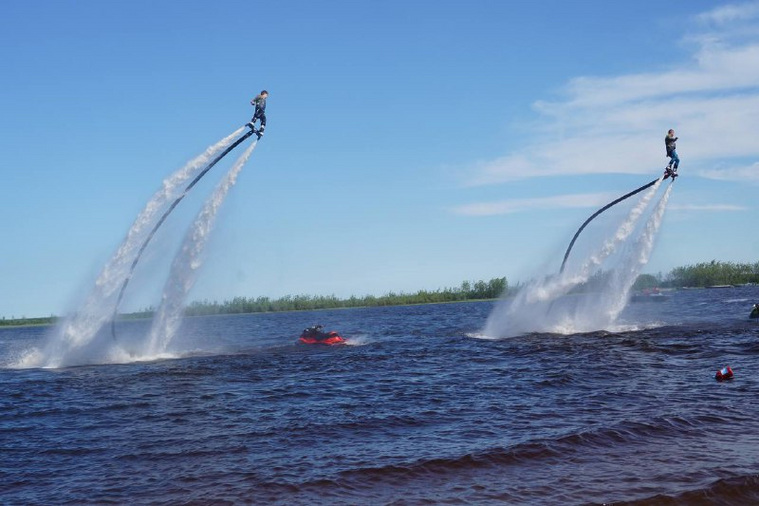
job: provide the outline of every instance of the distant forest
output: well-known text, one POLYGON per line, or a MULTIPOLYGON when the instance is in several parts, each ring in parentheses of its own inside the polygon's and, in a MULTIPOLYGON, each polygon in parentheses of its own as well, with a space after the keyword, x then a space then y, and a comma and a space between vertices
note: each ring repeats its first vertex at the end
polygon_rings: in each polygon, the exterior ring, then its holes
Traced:
POLYGON ((23 317, 19 318, 6 318, 4 317, 0 318, 0 326, 19 326, 42 325, 48 325, 56 322, 58 318, 54 316, 49 317, 27 318, 23 317))
POLYGON ((759 284, 759 262, 753 263, 745 263, 723 262, 714 260, 706 262, 675 268, 666 275, 659 274, 655 275, 646 274, 639 276, 633 288, 640 289, 659 287, 660 288, 700 288, 719 285, 732 285, 759 284))
MULTIPOLYGON (((502 295, 515 293, 520 287, 510 287, 505 276, 487 281, 465 281, 457 288, 443 288, 431 291, 423 290, 409 294, 392 292, 381 296, 368 295, 343 299, 333 296, 290 295, 275 299, 267 297, 237 297, 221 302, 204 300, 191 303, 185 310, 188 316, 326 309, 438 303, 494 299, 502 295)), ((639 276, 633 286, 634 290, 657 288, 701 288, 718 285, 732 285, 759 284, 759 262, 749 263, 722 262, 714 260, 707 262, 675 268, 667 274, 644 274, 639 276)), ((52 316, 40 318, 0 318, 0 326, 39 325, 54 323, 58 318, 52 316)), ((578 287, 578 291, 592 290, 596 286, 604 282, 605 274, 600 272, 583 287, 578 287)), ((126 318, 144 318, 153 316, 153 307, 122 316, 126 318)))
POLYGON ((508 290, 507 278, 494 278, 489 281, 463 282, 459 288, 444 288, 431 291, 423 290, 410 294, 391 292, 382 296, 367 295, 362 297, 352 296, 346 299, 341 299, 334 296, 315 296, 305 295, 287 296, 276 299, 265 297, 250 298, 238 297, 223 302, 195 301, 186 308, 186 314, 190 316, 218 314, 229 314, 342 308, 370 307, 452 302, 472 300, 493 299, 498 297, 508 290))

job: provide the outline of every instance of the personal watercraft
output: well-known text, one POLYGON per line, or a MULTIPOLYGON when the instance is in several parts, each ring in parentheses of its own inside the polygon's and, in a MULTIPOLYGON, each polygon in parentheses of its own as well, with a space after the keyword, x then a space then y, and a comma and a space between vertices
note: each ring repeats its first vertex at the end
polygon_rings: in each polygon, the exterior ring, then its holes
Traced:
POLYGON ((335 345, 344 343, 346 340, 335 331, 325 332, 320 324, 316 326, 304 329, 299 338, 299 341, 305 344, 314 344, 335 345))

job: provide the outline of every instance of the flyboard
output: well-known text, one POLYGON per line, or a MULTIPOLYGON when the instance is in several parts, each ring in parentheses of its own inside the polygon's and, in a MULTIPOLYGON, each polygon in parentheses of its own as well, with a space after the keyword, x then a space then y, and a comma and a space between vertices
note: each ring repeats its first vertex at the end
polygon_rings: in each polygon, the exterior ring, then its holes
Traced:
POLYGON ((261 133, 254 128, 254 126, 249 123, 245 125, 251 128, 236 140, 206 165, 196 177, 192 180, 178 197, 174 200, 154 226, 139 249, 137 254, 130 267, 129 272, 120 289, 111 320, 111 332, 114 339, 116 338, 115 323, 119 307, 124 295, 126 289, 132 277, 136 267, 143 253, 158 230, 168 217, 181 201, 189 192, 203 177, 207 173, 221 160, 234 149, 255 133, 257 136, 257 140, 261 138, 261 133))
POLYGON ((673 169, 672 167, 668 166, 665 169, 664 178, 662 179, 666 180, 667 178, 671 177, 673 182, 678 176, 676 167, 673 169))

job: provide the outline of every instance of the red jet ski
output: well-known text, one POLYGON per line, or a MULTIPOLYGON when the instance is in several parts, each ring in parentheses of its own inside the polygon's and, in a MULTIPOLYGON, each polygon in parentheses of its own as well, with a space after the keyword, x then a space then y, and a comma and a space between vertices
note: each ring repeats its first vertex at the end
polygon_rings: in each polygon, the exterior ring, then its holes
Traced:
POLYGON ((304 329, 299 338, 299 341, 306 344, 314 344, 335 345, 345 343, 345 339, 339 335, 336 331, 324 332, 322 325, 317 325, 315 326, 304 329))

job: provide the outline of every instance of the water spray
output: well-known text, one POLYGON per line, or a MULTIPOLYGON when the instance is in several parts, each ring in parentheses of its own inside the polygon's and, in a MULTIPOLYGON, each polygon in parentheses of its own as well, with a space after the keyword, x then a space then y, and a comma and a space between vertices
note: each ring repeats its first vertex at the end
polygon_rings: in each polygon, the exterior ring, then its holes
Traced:
POLYGON ((175 334, 180 322, 187 295, 195 283, 197 271, 202 264, 202 256, 219 209, 226 197, 230 188, 235 184, 239 173, 258 143, 254 142, 250 145, 217 186, 199 213, 191 227, 186 234, 181 248, 174 260, 163 291, 162 302, 153 321, 146 353, 152 356, 165 352, 167 345, 175 334))
POLYGON ((119 303, 123 297, 125 289, 140 257, 160 225, 197 182, 222 158, 254 132, 242 133, 246 129, 244 125, 212 145, 163 180, 161 188, 152 196, 129 229, 123 241, 97 277, 93 287, 84 302, 75 313, 68 316, 54 329, 43 348, 30 350, 19 361, 19 367, 59 367, 65 365, 87 363, 93 361, 119 361, 128 359, 123 350, 101 346, 97 339, 105 336, 99 333, 109 318, 114 319, 119 305, 112 311, 112 303, 118 294, 119 303))
POLYGON ((189 183, 181 194, 177 197, 163 214, 154 226, 142 244, 130 267, 129 271, 123 282, 114 307, 111 322, 111 333, 114 340, 116 338, 115 324, 119 306, 123 298, 126 289, 133 275, 135 269, 144 251, 157 231, 171 213, 189 192, 200 180, 203 176, 231 151, 256 132, 252 129, 245 133, 218 155, 189 183))
POLYGON ((513 299, 501 301, 490 315, 483 331, 484 336, 501 337, 529 332, 551 332, 568 333, 601 328, 614 322, 625 305, 627 295, 637 275, 648 260, 672 189, 671 184, 631 246, 622 252, 620 268, 613 270, 610 280, 599 293, 588 293, 564 300, 565 303, 554 308, 555 303, 574 288, 590 280, 592 272, 628 240, 664 178, 658 178, 611 202, 597 211, 583 223, 574 236, 566 252, 560 273, 527 283, 513 299), (609 208, 647 189, 650 189, 617 227, 615 232, 609 235, 596 252, 589 255, 579 268, 570 272, 565 270, 567 260, 572 248, 583 229, 596 217, 609 208))
POLYGON ((595 218, 599 215, 613 206, 623 201, 652 186, 663 178, 658 178, 630 192, 602 207, 592 215, 582 224, 573 237, 566 251, 561 265, 560 272, 563 272, 568 258, 576 240, 585 227, 595 218))

